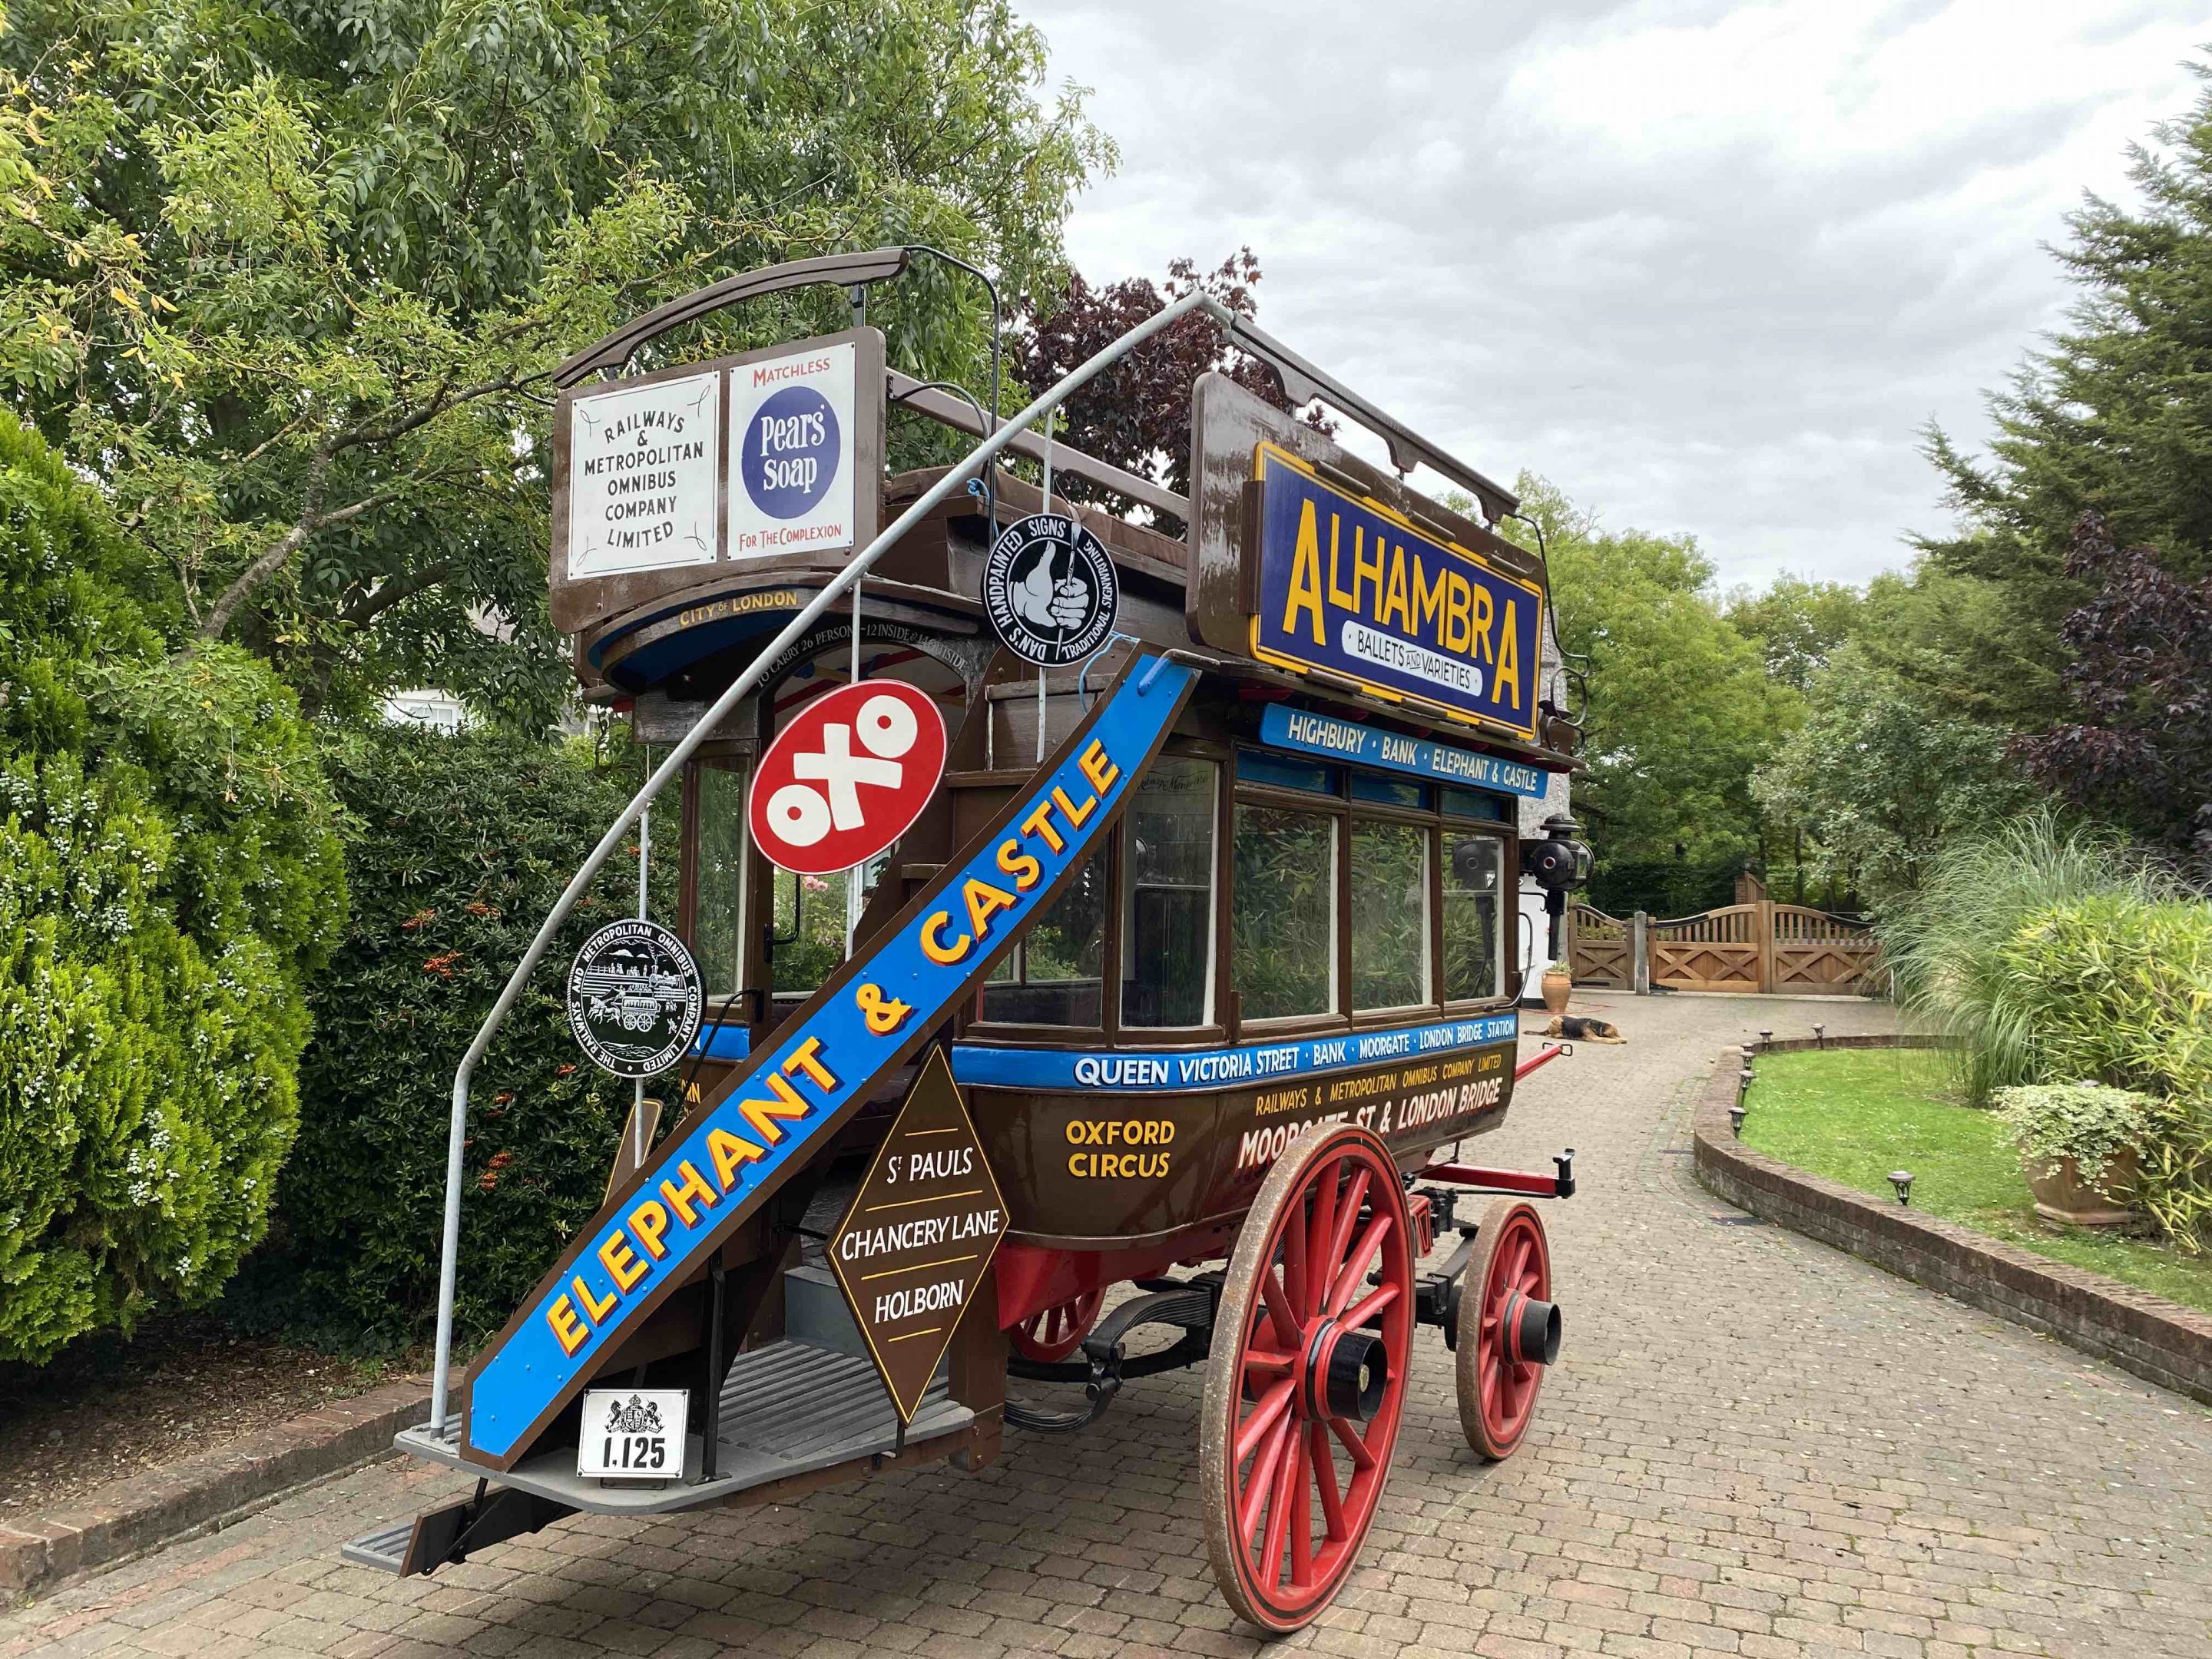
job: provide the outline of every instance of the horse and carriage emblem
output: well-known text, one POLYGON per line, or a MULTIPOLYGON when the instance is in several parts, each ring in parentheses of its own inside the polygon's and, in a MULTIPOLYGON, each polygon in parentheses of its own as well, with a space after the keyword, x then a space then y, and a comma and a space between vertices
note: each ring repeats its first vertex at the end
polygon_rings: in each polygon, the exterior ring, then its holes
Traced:
POLYGON ((617 1075, 646 1078, 672 1066, 687 1051, 700 1025, 704 1000, 700 976, 691 954, 674 933, 646 919, 629 918, 610 924, 592 934, 573 962, 568 985, 567 1011, 577 1040, 595 1064, 617 1075))

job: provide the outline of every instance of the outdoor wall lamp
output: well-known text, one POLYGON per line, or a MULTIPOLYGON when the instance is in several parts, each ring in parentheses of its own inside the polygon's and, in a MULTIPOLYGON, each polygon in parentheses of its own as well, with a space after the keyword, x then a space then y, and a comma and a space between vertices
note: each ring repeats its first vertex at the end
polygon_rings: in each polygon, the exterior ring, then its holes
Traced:
POLYGON ((1914 1179, 1913 1173, 1909 1170, 1893 1170, 1887 1177, 1895 1190, 1898 1200, 1901 1206, 1909 1205, 1911 1188, 1914 1179))

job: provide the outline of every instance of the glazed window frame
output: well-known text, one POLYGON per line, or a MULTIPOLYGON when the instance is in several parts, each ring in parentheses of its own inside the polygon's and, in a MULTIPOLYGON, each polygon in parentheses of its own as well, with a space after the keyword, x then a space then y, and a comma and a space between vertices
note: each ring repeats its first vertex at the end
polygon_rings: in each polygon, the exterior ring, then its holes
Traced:
POLYGON ((1231 821, 1219 862, 1226 887, 1221 978, 1232 1038, 1312 1036, 1400 1026, 1510 1006, 1518 994, 1517 972, 1509 936, 1517 906, 1517 811, 1510 798, 1346 763, 1312 761, 1267 748, 1239 744, 1233 763, 1231 821), (1333 1006, 1324 1013, 1247 1018, 1241 1009, 1233 925, 1235 811, 1246 807, 1330 815, 1336 820, 1334 964, 1333 1006), (1405 825, 1425 831, 1425 1000, 1381 1007, 1358 1007, 1352 958, 1358 872, 1353 848, 1358 827, 1405 825), (1496 991, 1471 998, 1446 996, 1443 858, 1449 839, 1468 835, 1497 842, 1498 897, 1493 941, 1496 991))

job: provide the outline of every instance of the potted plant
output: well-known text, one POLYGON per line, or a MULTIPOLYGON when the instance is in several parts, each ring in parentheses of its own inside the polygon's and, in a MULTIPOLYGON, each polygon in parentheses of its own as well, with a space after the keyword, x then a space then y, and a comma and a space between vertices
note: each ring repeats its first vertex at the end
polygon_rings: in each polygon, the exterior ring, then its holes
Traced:
POLYGON ((2088 1227, 2118 1227, 2137 1218, 2130 1203, 2142 1177, 2139 1152, 2148 1126, 2148 1097, 2094 1081, 2027 1085, 1999 1089, 1993 1093, 2004 1137, 2020 1154, 2039 1215, 2053 1223, 2088 1227))

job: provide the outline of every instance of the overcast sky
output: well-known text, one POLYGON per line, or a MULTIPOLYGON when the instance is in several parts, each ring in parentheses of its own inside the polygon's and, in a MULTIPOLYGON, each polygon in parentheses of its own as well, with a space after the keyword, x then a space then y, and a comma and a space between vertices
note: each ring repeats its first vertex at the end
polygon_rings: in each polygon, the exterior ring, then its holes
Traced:
POLYGON ((1471 465, 1508 482, 1524 466, 1548 477, 1613 526, 1696 533, 1729 585, 1788 570, 1854 581, 1910 559, 1903 535, 1950 522, 1915 434, 1930 416, 1977 444, 1988 428, 1982 401, 2068 302, 2049 244, 2084 191, 2124 191, 2124 145, 2187 106, 2197 84, 2181 64, 2212 32, 2206 0, 1792 0, 1783 5, 1686 0, 1465 0, 1461 3, 1316 3, 1304 0, 1017 0, 1052 42, 1055 76, 1095 88, 1092 114, 1121 146, 1121 168, 1081 198, 1067 234, 1072 258, 1092 281, 1161 273, 1179 253, 1211 264, 1247 242, 1262 258, 1261 324, 1471 465))

